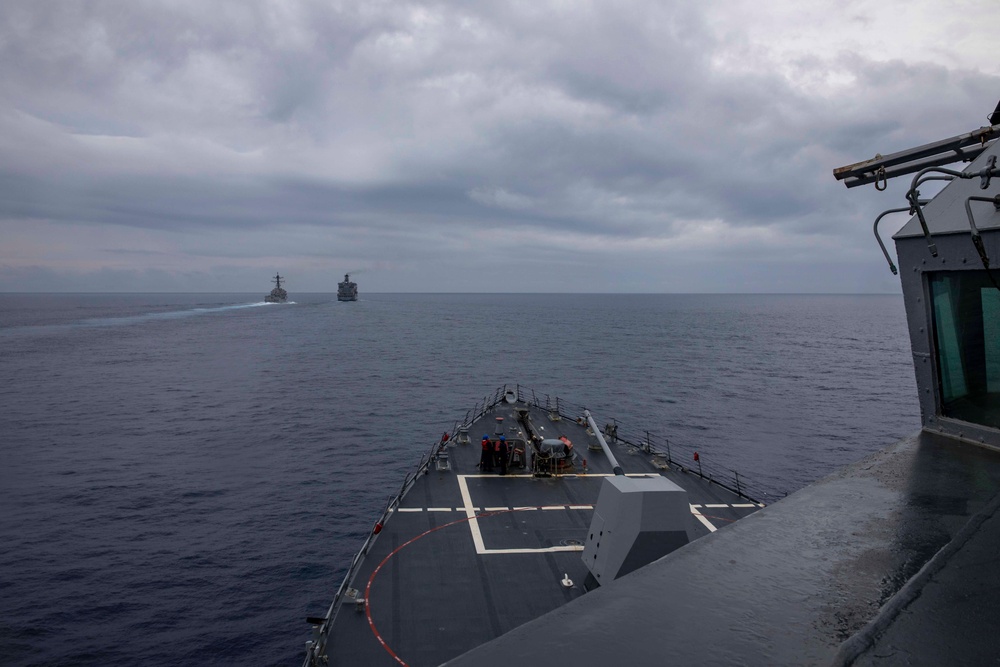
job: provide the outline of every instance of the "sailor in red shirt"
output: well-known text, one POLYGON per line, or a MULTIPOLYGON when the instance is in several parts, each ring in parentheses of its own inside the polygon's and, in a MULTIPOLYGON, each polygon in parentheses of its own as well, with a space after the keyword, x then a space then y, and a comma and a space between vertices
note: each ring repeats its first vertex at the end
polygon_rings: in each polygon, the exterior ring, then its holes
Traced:
POLYGON ((493 448, 488 435, 483 435, 482 442, 482 449, 480 467, 481 472, 492 472, 493 452, 493 448))
POLYGON ((508 456, 509 452, 507 445, 506 440, 504 435, 500 435, 495 444, 495 457, 500 469, 500 475, 506 475, 507 471, 508 456))

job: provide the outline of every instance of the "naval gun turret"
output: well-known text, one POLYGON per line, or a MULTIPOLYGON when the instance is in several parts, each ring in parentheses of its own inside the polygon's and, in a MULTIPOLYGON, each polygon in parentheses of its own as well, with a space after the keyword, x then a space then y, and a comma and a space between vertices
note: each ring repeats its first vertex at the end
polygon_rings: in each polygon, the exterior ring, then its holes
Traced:
POLYGON ((686 491, 666 478, 655 475, 643 478, 633 478, 625 475, 589 411, 584 411, 585 418, 611 465, 614 475, 603 480, 581 558, 589 573, 584 586, 589 589, 610 582, 644 566, 687 544, 692 538, 692 517, 686 491))

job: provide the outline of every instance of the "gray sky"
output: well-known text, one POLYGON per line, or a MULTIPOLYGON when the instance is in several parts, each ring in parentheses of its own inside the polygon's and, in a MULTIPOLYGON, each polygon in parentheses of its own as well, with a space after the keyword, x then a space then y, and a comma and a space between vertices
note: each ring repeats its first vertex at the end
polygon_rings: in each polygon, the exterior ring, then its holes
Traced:
POLYGON ((718 292, 886 292, 898 289, 871 235, 871 221, 884 208, 902 205, 903 182, 880 194, 868 187, 849 191, 831 177, 832 168, 979 128, 1000 99, 1000 4, 997 0, 769 1, 518 1, 488 2, 172 0, 165 2, 6 0, 0 16, 0 290, 9 291, 268 291, 275 270, 288 277, 288 291, 333 291, 345 271, 353 272, 363 291, 718 292))

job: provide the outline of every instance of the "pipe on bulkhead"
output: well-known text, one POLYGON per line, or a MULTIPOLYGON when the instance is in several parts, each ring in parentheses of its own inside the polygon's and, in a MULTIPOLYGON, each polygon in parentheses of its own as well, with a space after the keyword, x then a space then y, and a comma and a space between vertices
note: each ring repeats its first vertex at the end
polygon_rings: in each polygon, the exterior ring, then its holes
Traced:
MULTIPOLYGON (((915 212, 913 206, 890 209, 883 212, 875 219, 873 226, 873 231, 879 246, 889 266, 891 271, 895 275, 899 274, 897 268, 893 262, 881 238, 878 230, 878 226, 881 220, 888 214, 904 212, 909 212, 911 215, 915 212)), ((919 200, 918 203, 921 206, 926 205, 927 200, 919 200)))

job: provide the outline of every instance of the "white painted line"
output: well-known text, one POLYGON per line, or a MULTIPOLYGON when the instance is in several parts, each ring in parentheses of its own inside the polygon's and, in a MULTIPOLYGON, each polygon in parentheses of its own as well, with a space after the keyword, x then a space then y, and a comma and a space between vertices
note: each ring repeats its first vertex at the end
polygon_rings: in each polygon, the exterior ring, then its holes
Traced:
POLYGON ((747 503, 745 504, 732 504, 733 509, 734 508, 750 508, 757 507, 757 505, 752 503, 747 503))
MULTIPOLYGON (((614 477, 614 473, 570 473, 560 474, 556 473, 551 477, 556 478, 569 478, 588 477, 593 478, 614 477)), ((462 475, 462 477, 471 478, 494 478, 498 479, 511 478, 534 478, 535 474, 508 474, 504 477, 497 474, 474 474, 462 475)), ((631 477, 646 477, 653 478, 661 476, 655 473, 629 473, 624 476, 631 477)))
POLYGON ((705 504, 704 507, 707 508, 725 508, 729 507, 729 505, 724 503, 722 504, 705 504))
POLYGON ((691 507, 696 508, 700 508, 703 506, 700 504, 692 504, 691 507))
MULTIPOLYGON (((583 551, 584 545, 560 546, 541 548, 486 549, 484 543, 476 512, 478 508, 472 505, 470 492, 465 477, 490 477, 494 475, 456 475, 464 506, 458 510, 465 512, 477 555, 514 554, 529 554, 579 551, 583 551)), ((538 510, 540 507, 513 507, 513 511, 521 511, 538 510)), ((512 508, 502 507, 504 508, 483 508, 487 511, 507 511, 512 508)), ((570 506, 571 509, 594 509, 590 504, 586 506, 570 506)), ((540 509, 565 509, 565 506, 553 506, 540 509)), ((446 508, 428 508, 428 511, 447 511, 446 508)), ((519 477, 534 477, 531 475, 519 475, 519 477)), ((611 475, 592 475, 603 477, 611 475)))
POLYGON ((694 505, 691 505, 691 511, 694 516, 711 532, 715 532, 717 528, 709 522, 707 518, 702 515, 695 507, 694 505))
POLYGON ((564 510, 566 506, 544 506, 539 509, 543 510, 564 510))
POLYGON ((500 476, 494 473, 495 474, 473 474, 461 475, 461 477, 468 478, 495 478, 499 479, 510 478, 533 478, 534 474, 509 474, 505 476, 500 476))
POLYGON ((594 505, 570 505, 567 509, 576 510, 592 510, 594 505))
POLYGON ((454 511, 449 507, 430 507, 426 509, 429 512, 447 512, 454 511))
POLYGON ((496 549, 484 550, 481 554, 522 554, 545 553, 579 551, 583 551, 584 546, 563 546, 543 548, 525 548, 503 549, 496 549))
POLYGON ((399 513, 400 512, 422 512, 424 508, 398 508, 399 513))
POLYGON ((472 503, 464 475, 458 475, 457 478, 465 512, 473 539, 477 554, 482 554, 485 549, 474 507, 472 503))

